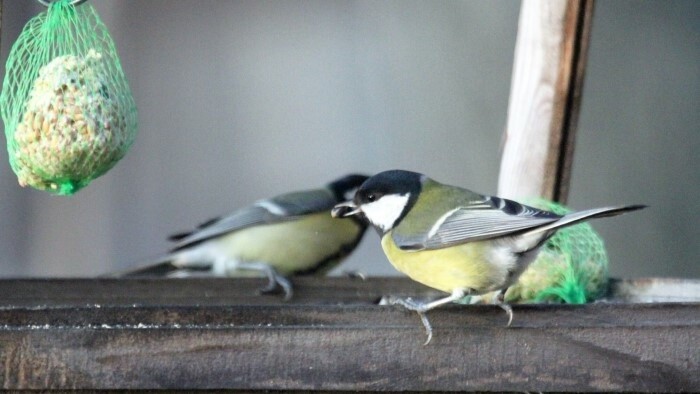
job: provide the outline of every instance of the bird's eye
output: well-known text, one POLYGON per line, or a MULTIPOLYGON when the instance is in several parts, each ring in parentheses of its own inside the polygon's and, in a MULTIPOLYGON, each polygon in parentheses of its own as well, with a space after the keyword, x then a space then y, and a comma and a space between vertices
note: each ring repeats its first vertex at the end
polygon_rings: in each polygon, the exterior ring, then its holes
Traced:
POLYGON ((376 199, 376 195, 372 193, 371 193, 367 195, 367 200, 371 202, 375 201, 376 199))

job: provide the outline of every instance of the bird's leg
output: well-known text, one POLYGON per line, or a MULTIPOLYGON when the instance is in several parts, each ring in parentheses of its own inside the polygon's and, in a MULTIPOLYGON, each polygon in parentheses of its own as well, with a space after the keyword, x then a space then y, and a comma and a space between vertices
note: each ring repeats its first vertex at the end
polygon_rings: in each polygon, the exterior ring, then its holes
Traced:
POLYGON ((268 279, 268 285, 261 289, 260 290, 261 293, 269 293, 275 290, 277 286, 281 287, 284 293, 284 300, 286 301, 290 300, 293 294, 292 286, 289 280, 280 274, 271 266, 269 264, 257 262, 239 262, 236 266, 237 269, 241 269, 262 272, 268 279))
POLYGON ((504 299, 507 288, 500 290, 496 297, 494 299, 494 304, 498 306, 506 312, 508 316, 508 320, 507 327, 511 325, 513 317, 512 307, 504 302, 504 299))
POLYGON ((426 345, 432 340, 432 327, 427 317, 426 312, 442 305, 456 301, 464 297, 466 293, 464 289, 455 289, 450 296, 426 303, 420 303, 415 301, 410 298, 402 299, 394 299, 389 302, 392 304, 396 304, 401 305, 410 310, 417 312, 421 319, 426 331, 427 339, 424 345, 426 345))

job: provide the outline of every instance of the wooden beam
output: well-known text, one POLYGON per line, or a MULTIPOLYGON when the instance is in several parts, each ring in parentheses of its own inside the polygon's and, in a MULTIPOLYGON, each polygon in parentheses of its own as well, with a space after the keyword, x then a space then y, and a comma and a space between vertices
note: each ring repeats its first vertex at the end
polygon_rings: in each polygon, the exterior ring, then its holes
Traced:
POLYGON ((375 305, 383 295, 434 297, 444 294, 410 280, 394 278, 370 278, 366 279, 338 277, 319 278, 302 276, 291 278, 294 288, 294 296, 290 302, 285 302, 280 294, 259 295, 259 290, 267 284, 264 278, 214 278, 210 277, 174 279, 133 278, 73 279, 24 279, 0 280, 0 308, 31 308, 39 306, 49 308, 64 308, 107 305, 114 307, 175 305, 180 306, 261 305, 325 305, 352 304, 375 305))
MULTIPOLYGON (((184 389, 401 391, 406 390, 449 391, 700 391, 700 303, 625 304, 608 302, 579 306, 553 305, 515 305, 513 326, 505 327, 506 316, 500 308, 489 305, 451 305, 428 313, 435 331, 432 342, 424 347, 425 333, 417 315, 398 306, 376 306, 377 297, 386 294, 424 295, 425 288, 405 278, 358 280, 342 278, 294 278, 299 298, 284 304, 278 296, 256 296, 253 291, 265 282, 252 279, 184 279, 170 280, 136 279, 0 280, 0 387, 7 389, 184 389)), ((695 293, 700 282, 688 281, 688 288, 695 293)))
POLYGON ((507 198, 540 197, 565 203, 568 195, 575 136, 581 100, 593 10, 593 0, 524 0, 521 7, 506 131, 498 187, 498 194, 507 198))

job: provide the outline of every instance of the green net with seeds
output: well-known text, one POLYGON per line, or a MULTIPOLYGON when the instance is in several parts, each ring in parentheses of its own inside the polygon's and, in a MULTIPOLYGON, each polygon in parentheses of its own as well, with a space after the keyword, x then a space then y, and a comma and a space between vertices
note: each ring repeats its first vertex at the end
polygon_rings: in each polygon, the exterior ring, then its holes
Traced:
POLYGON ((107 29, 91 5, 87 4, 75 5, 73 0, 58 0, 27 23, 9 54, 0 102, 11 167, 17 176, 19 184, 61 195, 71 195, 113 167, 125 154, 135 138, 137 126, 137 110, 113 42, 107 29))
MULTIPOLYGON (((523 273, 517 282, 507 290, 504 299, 506 303, 534 303, 541 302, 579 304, 591 302, 603 296, 607 292, 608 276, 608 259, 602 238, 594 231, 590 224, 585 222, 560 229, 542 246, 537 257, 523 273)), ((572 211, 561 205, 544 199, 534 199, 521 202, 528 205, 562 215, 572 211)), ((481 301, 492 302, 497 293, 490 293, 481 297, 481 301)))

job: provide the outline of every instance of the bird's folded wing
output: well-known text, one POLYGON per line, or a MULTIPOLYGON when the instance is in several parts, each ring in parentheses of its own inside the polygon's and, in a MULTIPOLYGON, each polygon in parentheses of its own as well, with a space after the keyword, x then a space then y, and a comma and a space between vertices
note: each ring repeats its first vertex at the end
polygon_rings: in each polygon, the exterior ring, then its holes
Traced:
POLYGON ((330 210, 337 202, 330 192, 324 189, 285 194, 271 199, 259 201, 248 207, 239 210, 229 215, 214 219, 207 222, 188 234, 180 234, 176 237, 177 241, 173 250, 178 250, 215 237, 251 226, 263 224, 272 224, 295 219, 304 215, 330 210))
POLYGON ((393 240, 401 249, 410 250, 438 249, 469 242, 489 239, 518 233, 557 221, 561 216, 545 211, 540 210, 509 200, 493 197, 486 197, 481 201, 475 201, 448 211, 428 228, 422 229, 412 228, 410 232, 398 226, 392 233, 393 240))

